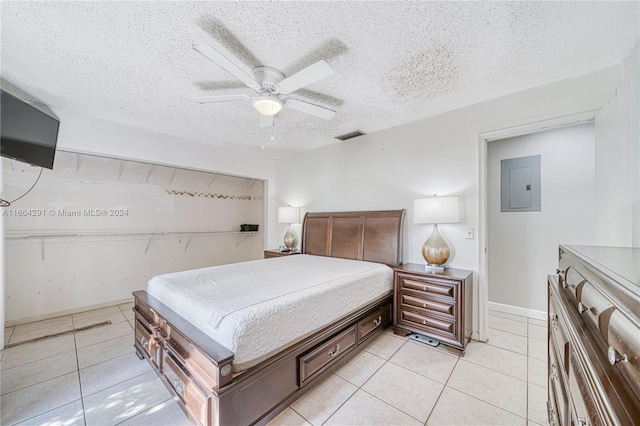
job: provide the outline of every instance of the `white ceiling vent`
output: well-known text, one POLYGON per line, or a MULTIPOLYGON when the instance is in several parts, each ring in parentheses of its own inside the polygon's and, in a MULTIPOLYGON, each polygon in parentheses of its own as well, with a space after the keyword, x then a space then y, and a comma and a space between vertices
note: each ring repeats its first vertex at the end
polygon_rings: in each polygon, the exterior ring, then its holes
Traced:
POLYGON ((361 136, 367 134, 359 130, 355 130, 357 131, 350 132, 339 136, 334 137, 339 140, 343 141, 361 136))

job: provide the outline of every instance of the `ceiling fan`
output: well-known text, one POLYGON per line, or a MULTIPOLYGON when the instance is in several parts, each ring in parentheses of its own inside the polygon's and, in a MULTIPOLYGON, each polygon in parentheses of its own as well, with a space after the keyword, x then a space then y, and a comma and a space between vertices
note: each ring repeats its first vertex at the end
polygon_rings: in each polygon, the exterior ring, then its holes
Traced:
POLYGON ((281 97, 335 74, 333 70, 329 64, 323 60, 317 62, 288 77, 275 68, 264 66, 254 67, 249 75, 211 46, 204 44, 199 44, 192 47, 208 59, 255 91, 257 95, 253 96, 241 94, 195 97, 189 99, 195 102, 202 103, 210 103, 251 100, 253 106, 261 115, 261 127, 268 127, 273 126, 274 118, 284 107, 296 110, 327 120, 331 119, 335 115, 335 111, 318 105, 293 98, 281 97))

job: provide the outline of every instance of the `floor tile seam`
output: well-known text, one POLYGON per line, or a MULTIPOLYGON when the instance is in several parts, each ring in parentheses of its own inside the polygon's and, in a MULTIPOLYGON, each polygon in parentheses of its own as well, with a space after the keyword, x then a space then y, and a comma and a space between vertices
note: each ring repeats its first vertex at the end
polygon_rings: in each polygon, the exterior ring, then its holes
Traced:
POLYGON ((128 378, 117 383, 115 383, 109 386, 95 391, 90 394, 84 395, 82 392, 82 388, 81 390, 82 398, 85 399, 93 396, 99 393, 112 388, 139 377, 145 374, 152 373, 153 371, 154 370, 150 370, 144 372, 128 378))
POLYGON ((104 340, 94 343, 93 343, 90 345, 83 346, 81 347, 77 347, 77 350, 85 349, 86 348, 102 343, 113 340, 123 337, 125 337, 129 334, 132 334, 131 336, 133 340, 132 329, 131 332, 127 332, 127 334, 120 335, 110 339, 104 340))
MULTIPOLYGON (((313 423, 302 414, 293 408, 293 403, 287 407, 290 408, 292 410, 302 418, 304 419, 304 421, 311 425, 315 426, 313 423)), ((328 421, 328 419, 324 421, 328 421)), ((333 413, 332 414, 333 416, 333 413)))
MULTIPOLYGON (((120 339, 124 337, 130 337, 125 334, 126 335, 119 336, 102 341, 94 343, 90 345, 84 346, 76 349, 78 350, 82 350, 87 348, 115 340, 120 339)), ((132 338, 132 342, 133 344, 133 340, 132 338)))
MULTIPOLYGON (((385 360, 386 361, 390 360, 408 341, 407 339, 406 341, 404 341, 402 345, 390 355, 388 359, 385 360)), ((384 358, 372 352, 370 352, 366 349, 369 349, 367 348, 362 349, 372 355, 378 356, 378 357, 383 359, 384 360, 384 358)))
MULTIPOLYGON (((505 350, 510 352, 513 353, 525 356, 528 356, 528 353, 524 353, 518 352, 514 350, 500 346, 499 346, 492 344, 490 339, 484 344, 486 344, 495 348, 497 348, 505 350)), ((527 343, 527 349, 526 349, 528 352, 528 345, 527 343)), ((481 342, 479 343, 483 343, 485 342, 481 342)))
MULTIPOLYGON (((338 376, 360 389, 364 386, 365 386, 368 381, 389 361, 374 354, 370 354, 377 357, 384 361, 370 376, 362 385, 358 385, 349 381, 349 380, 340 376, 338 376)), ((335 372, 333 373, 337 375, 335 372)))
MULTIPOLYGON (((40 413, 34 415, 26 419, 23 419, 17 422, 8 424, 5 426, 12 426, 17 425, 17 424, 26 422, 35 418, 42 415, 58 409, 67 405, 69 405, 78 401, 82 399, 80 398, 79 398, 56 407, 50 409, 40 413)), ((84 415, 84 407, 83 409, 83 417, 84 415)))
MULTIPOLYGON (((420 372, 413 370, 407 368, 401 365, 396 362, 390 360, 386 362, 388 362, 393 364, 396 366, 401 367, 407 369, 413 373, 436 382, 442 385, 446 384, 438 380, 428 376, 420 372)), ((454 363, 454 369, 456 364, 457 366, 457 361, 455 365, 454 363)))
MULTIPOLYGON (((399 411, 417 421, 423 424, 427 421, 423 421, 408 413, 399 408, 369 392, 364 389, 360 388, 359 390, 361 390, 368 395, 391 407, 394 409, 399 411)), ((444 390, 444 386, 442 386, 443 388, 444 390)))
POLYGON ((40 362, 53 357, 70 353, 76 351, 76 349, 75 348, 70 350, 58 353, 42 358, 31 361, 16 365, 16 366, 5 368, 0 367, 0 372, 5 372, 16 368, 23 367, 27 365, 32 364, 36 362, 40 362))
MULTIPOLYGON (((499 370, 495 370, 494 368, 484 365, 478 363, 473 361, 468 358, 464 360, 470 363, 484 367, 490 369, 494 371, 497 371, 510 376, 512 377, 516 377, 499 370)), ((519 353, 502 348, 498 348, 507 351, 513 354, 521 356, 525 358, 525 368, 529 367, 528 366, 528 355, 519 353)))
POLYGON ((525 377, 527 377, 527 379, 523 379, 519 377, 508 374, 480 364, 475 363, 475 362, 464 359, 461 358, 460 360, 479 367, 484 368, 491 371, 491 372, 498 373, 509 378, 518 380, 526 384, 530 382, 528 382, 528 357, 527 358, 527 370, 525 374, 525 377))
POLYGON ((77 365, 75 370, 63 372, 61 373, 58 371, 56 376, 50 377, 45 380, 41 380, 37 382, 32 383, 26 386, 20 387, 4 393, 3 394, 1 390, 0 392, 0 397, 4 397, 9 394, 18 391, 29 388, 29 387, 45 383, 51 380, 57 379, 63 376, 74 373, 74 372, 78 373, 77 367, 77 365))
POLYGON ((528 419, 519 414, 513 412, 509 410, 492 403, 484 400, 478 397, 466 392, 463 390, 447 385, 447 386, 452 389, 476 400, 489 405, 503 411, 513 415, 521 419, 525 420, 526 423, 528 419))
POLYGON ((494 330, 510 334, 515 336, 524 337, 528 339, 528 331, 527 329, 527 333, 524 335, 516 333, 509 331, 496 328, 492 327, 488 327, 489 330, 494 330))
POLYGON ((74 332, 73 337, 73 339, 76 356, 76 360, 78 372, 78 378, 77 376, 80 395, 80 401, 81 401, 83 421, 84 425, 87 425, 86 411, 83 396, 82 387, 82 383, 80 375, 80 367, 78 355, 78 351, 76 339, 76 335, 74 332))
MULTIPOLYGON (((161 404, 163 404, 169 401, 173 401, 174 399, 171 395, 170 397, 138 413, 121 421, 121 422, 115 424, 112 426, 117 426, 135 418, 147 412, 152 409, 161 404)), ((185 418, 187 418, 186 415, 185 413, 185 418)), ((86 420, 85 423, 86 425, 86 420)))
MULTIPOLYGON (((442 388, 427 418, 423 424, 425 426, 429 425, 428 424, 429 420, 433 414, 437 405, 441 398, 443 393, 447 386, 446 384, 443 384, 442 388)), ((457 361, 456 364, 457 366, 457 361)), ((454 368, 455 370, 455 365, 454 368)), ((453 373, 453 368, 452 371, 453 373)), ((448 378, 447 381, 448 383, 448 378)))
POLYGON ((46 380, 39 382, 17 389, 11 391, 1 395, 3 398, 6 397, 11 394, 16 392, 23 391, 34 386, 42 384, 52 380, 58 379, 64 376, 75 373, 79 375, 79 371, 75 370, 74 371, 68 372, 55 377, 50 378, 46 380))

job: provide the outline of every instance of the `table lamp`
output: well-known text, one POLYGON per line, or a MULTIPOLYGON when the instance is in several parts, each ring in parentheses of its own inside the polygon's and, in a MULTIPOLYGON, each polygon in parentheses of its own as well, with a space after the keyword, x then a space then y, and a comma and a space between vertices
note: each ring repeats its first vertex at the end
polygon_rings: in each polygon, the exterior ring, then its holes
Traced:
POLYGON ((284 244, 287 249, 290 250, 294 249, 296 245, 296 237, 295 233, 292 228, 292 224, 300 222, 300 208, 288 206, 289 207, 278 207, 278 223, 285 223, 289 224, 288 228, 284 236, 284 244))
POLYGON ((457 223, 460 221, 459 212, 459 202, 458 197, 454 196, 450 197, 437 197, 435 194, 433 197, 414 200, 414 212, 413 223, 421 223, 434 224, 433 232, 426 241, 422 248, 422 254, 427 263, 425 269, 440 273, 444 272, 444 266, 448 260, 450 255, 450 251, 449 247, 440 234, 438 230, 438 224, 451 223, 457 223))

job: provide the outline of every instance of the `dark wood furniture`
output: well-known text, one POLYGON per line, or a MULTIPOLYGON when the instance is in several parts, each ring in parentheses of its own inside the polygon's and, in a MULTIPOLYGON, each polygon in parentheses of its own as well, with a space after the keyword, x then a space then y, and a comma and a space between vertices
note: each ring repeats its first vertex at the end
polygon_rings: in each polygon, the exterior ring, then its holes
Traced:
POLYGON ((640 248, 626 248, 561 245, 559 249, 559 266, 555 275, 548 276, 548 412, 550 425, 625 425, 640 424, 640 248))
MULTIPOLYGON (((222 426, 234 425, 265 424, 325 376, 356 355, 362 348, 362 344, 391 324, 392 291, 365 306, 356 306, 352 312, 330 324, 321 325, 321 330, 294 344, 260 364, 240 373, 233 373, 233 353, 206 335, 143 290, 134 293, 136 323, 134 344, 139 358, 146 358, 167 387, 177 399, 194 424, 222 426)), ((302 253, 384 263, 392 267, 402 264, 402 232, 405 210, 390 211, 319 213, 308 213, 304 219, 302 229, 302 253)))
POLYGON ((264 251, 264 258, 266 259, 292 255, 300 254, 300 251, 295 251, 281 252, 280 250, 276 249, 269 249, 264 251))
POLYGON ((447 345, 450 350, 459 355, 463 355, 472 331, 471 323, 472 297, 472 272, 463 270, 446 268, 443 274, 426 271, 424 265, 416 264, 405 264, 394 269, 394 310, 393 321, 395 334, 406 336, 412 332, 434 338, 447 345))

